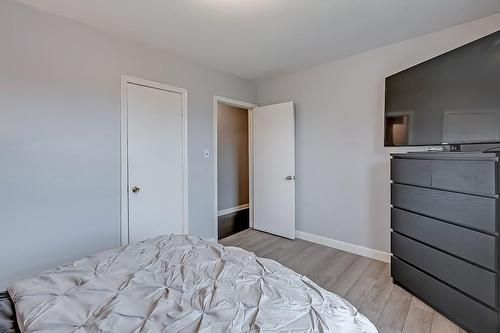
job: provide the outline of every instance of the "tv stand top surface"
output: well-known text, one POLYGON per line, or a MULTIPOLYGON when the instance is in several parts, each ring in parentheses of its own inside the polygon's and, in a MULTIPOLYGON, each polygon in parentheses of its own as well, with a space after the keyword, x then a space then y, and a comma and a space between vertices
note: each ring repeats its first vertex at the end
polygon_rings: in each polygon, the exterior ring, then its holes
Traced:
POLYGON ((494 153, 496 151, 486 151, 488 152, 480 151, 451 151, 447 150, 441 151, 426 150, 424 151, 410 151, 402 154, 480 154, 492 152, 494 153))
POLYGON ((457 160, 490 160, 499 161, 500 151, 488 151, 484 152, 480 151, 472 152, 455 152, 445 151, 441 152, 431 151, 424 151, 418 152, 412 151, 414 152, 400 153, 393 153, 389 155, 393 158, 416 159, 434 159, 457 160))

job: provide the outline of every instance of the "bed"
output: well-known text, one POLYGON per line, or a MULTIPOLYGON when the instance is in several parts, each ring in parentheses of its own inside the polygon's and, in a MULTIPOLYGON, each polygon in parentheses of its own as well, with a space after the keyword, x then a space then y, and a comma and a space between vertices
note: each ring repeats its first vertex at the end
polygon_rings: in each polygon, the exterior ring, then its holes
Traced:
POLYGON ((171 236, 159 237, 101 253, 14 283, 8 290, 15 306, 17 321, 20 332, 243 332, 274 332, 278 331, 309 332, 378 332, 372 323, 344 299, 320 287, 306 277, 298 274, 274 261, 257 257, 252 253, 236 247, 227 247, 192 236, 171 236))
POLYGON ((12 300, 10 298, 7 292, 0 292, 0 333, 14 333, 18 332, 15 315, 15 312, 12 300))

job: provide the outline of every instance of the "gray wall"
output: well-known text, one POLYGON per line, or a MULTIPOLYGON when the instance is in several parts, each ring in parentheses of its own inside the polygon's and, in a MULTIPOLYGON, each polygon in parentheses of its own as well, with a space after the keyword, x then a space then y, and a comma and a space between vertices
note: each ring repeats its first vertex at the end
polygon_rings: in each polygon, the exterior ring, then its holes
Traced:
POLYGON ((248 110, 224 104, 218 104, 217 123, 217 127, 218 131, 217 136, 218 196, 218 210, 226 209, 249 203, 249 187, 248 130, 248 110))
POLYGON ((4 288, 12 279, 119 245, 120 233, 119 206, 120 164, 120 75, 127 74, 188 89, 189 221, 189 233, 215 238, 213 215, 213 159, 203 160, 202 150, 206 148, 213 150, 213 95, 220 95, 255 103, 257 89, 254 83, 202 67, 172 56, 161 50, 108 35, 85 25, 7 0, 0 0, 0 183, 2 187, 0 194, 0 289, 4 288))
POLYGON ((500 14, 451 28, 384 47, 259 83, 258 88, 258 104, 262 105, 294 100, 296 104, 296 203, 297 229, 302 231, 383 251, 389 251, 389 153, 397 150, 383 147, 384 139, 383 125, 384 95, 384 77, 500 29, 500 14))

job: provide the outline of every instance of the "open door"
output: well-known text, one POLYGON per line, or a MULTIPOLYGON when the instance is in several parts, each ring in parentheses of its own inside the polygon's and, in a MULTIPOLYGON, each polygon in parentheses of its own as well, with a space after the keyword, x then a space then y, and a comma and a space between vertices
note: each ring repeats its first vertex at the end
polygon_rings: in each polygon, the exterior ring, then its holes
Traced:
POLYGON ((293 102, 288 102, 267 106, 257 107, 252 110, 253 146, 253 214, 254 228, 291 239, 295 239, 295 123, 293 102))

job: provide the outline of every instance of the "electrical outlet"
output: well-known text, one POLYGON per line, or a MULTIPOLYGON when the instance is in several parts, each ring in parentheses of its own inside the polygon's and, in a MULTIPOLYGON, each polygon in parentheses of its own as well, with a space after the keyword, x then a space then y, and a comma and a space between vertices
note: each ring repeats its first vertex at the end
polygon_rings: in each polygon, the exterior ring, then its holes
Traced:
POLYGON ((203 158, 205 159, 209 159, 210 157, 210 153, 208 149, 204 149, 203 152, 203 158))

